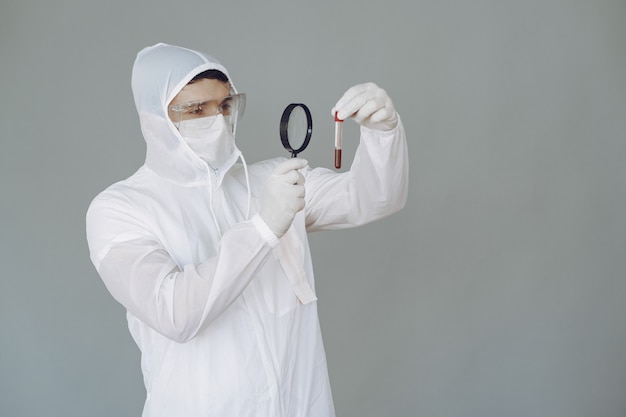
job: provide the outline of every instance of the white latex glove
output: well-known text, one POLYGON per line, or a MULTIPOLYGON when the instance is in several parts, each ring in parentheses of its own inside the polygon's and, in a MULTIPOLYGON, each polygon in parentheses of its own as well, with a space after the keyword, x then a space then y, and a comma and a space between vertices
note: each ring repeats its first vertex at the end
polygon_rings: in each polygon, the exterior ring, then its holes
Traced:
POLYGON ((375 130, 388 131, 394 129, 398 123, 398 115, 390 98, 384 90, 372 82, 356 85, 347 90, 332 109, 332 115, 335 116, 335 112, 338 112, 337 117, 342 120, 352 117, 355 121, 361 125, 375 130))
POLYGON ((292 158, 278 165, 265 183, 261 199, 261 208, 259 215, 278 238, 282 237, 290 227, 297 212, 303 209, 305 204, 304 199, 305 194, 304 177, 298 170, 305 167, 308 163, 306 160, 299 158, 292 158))

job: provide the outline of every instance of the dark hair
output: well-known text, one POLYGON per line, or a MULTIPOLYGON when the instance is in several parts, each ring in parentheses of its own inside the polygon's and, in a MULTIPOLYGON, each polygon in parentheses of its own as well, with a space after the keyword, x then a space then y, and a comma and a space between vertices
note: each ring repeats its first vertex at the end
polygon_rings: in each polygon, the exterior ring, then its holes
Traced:
POLYGON ((196 75, 190 82, 191 83, 192 83, 201 79, 215 79, 225 83, 228 83, 229 81, 228 77, 222 72, 218 70, 214 69, 210 69, 202 72, 196 75))

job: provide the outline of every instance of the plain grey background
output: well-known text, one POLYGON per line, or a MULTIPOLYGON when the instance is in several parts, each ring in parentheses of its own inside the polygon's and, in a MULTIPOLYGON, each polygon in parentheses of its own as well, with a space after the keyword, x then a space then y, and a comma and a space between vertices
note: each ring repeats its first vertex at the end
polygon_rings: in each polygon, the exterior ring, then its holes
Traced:
MULTIPOLYGON (((133 173, 142 164, 145 149, 130 91, 130 70, 136 54, 143 47, 162 41, 202 50, 217 56, 229 69, 238 89, 248 94, 248 109, 238 131, 238 143, 250 161, 286 154, 279 144, 278 124, 283 108, 291 102, 307 102, 314 116, 312 146, 303 155, 312 165, 333 167, 331 106, 353 84, 372 80, 388 90, 405 124, 412 166, 408 206, 394 217, 354 230, 311 235, 321 319, 338 416, 404 416, 449 417, 488 416, 626 416, 626 2, 622 0, 428 1, 181 1, 3 1, 0 5, 0 121, 2 139, 0 157, 1 286, 0 291, 0 416, 140 416, 144 396, 138 352, 127 331, 123 308, 110 297, 89 261, 84 232, 84 214, 91 199, 106 186, 133 173)), ((351 160, 359 132, 352 122, 345 129, 345 164, 351 160)))

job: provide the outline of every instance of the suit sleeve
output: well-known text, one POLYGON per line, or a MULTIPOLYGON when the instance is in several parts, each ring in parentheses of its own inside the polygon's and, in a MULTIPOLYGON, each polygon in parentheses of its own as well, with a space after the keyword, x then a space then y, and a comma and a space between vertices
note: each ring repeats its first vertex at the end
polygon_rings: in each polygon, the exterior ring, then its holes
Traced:
POLYGON ((220 315, 244 290, 269 257, 272 250, 278 243, 272 233, 257 216, 230 229, 222 238, 216 255, 199 264, 179 266, 159 241, 133 212, 130 207, 125 207, 123 202, 99 198, 90 207, 87 214, 87 237, 92 261, 112 296, 130 312, 149 326, 169 339, 182 343, 190 340, 220 315))
POLYGON ((400 120, 398 126, 390 131, 384 132, 361 127, 360 141, 350 170, 344 173, 337 173, 327 168, 318 168, 308 171, 306 177, 306 206, 305 211, 307 230, 312 231, 340 229, 358 226, 386 217, 402 209, 406 203, 408 191, 408 175, 409 169, 408 152, 404 128, 400 120))

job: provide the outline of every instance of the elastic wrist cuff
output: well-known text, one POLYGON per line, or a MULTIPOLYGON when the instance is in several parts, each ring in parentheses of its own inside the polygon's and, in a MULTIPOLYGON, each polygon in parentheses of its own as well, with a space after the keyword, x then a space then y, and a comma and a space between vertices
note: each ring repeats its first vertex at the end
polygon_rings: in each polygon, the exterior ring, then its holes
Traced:
POLYGON ((264 220, 263 220, 258 213, 251 218, 252 222, 256 227, 259 232, 263 238, 268 244, 268 245, 273 248, 279 245, 279 240, 272 230, 268 227, 264 220))

